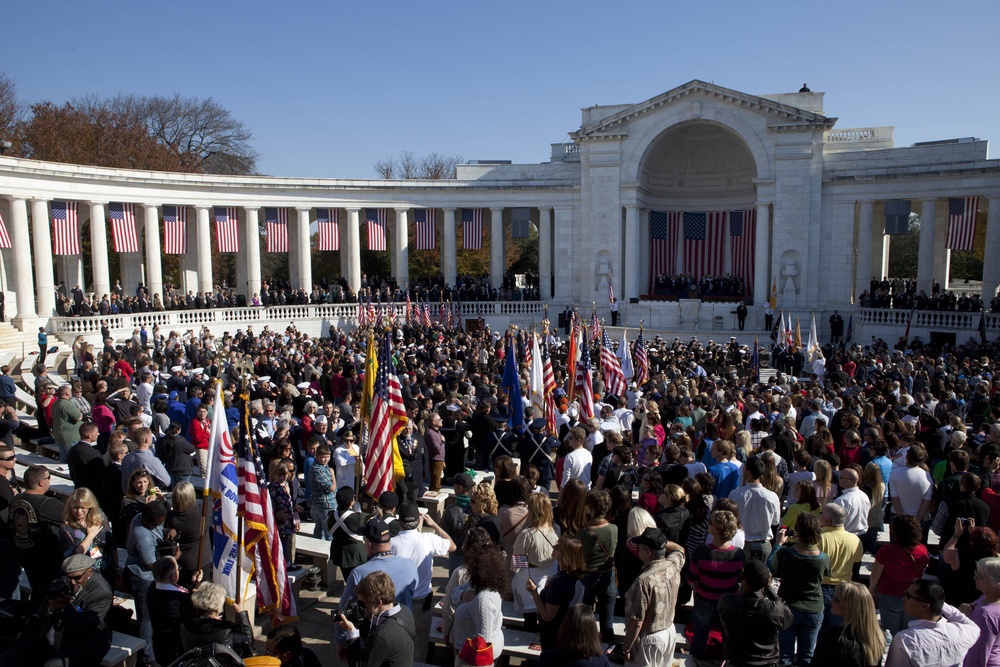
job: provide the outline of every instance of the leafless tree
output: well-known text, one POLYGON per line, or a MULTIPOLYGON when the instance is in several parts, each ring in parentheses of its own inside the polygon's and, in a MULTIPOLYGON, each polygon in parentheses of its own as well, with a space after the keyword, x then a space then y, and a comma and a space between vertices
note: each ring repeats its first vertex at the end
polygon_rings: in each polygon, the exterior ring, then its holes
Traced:
POLYGON ((10 141, 16 144, 19 124, 23 121, 25 114, 25 106, 17 99, 16 85, 13 79, 9 77, 6 73, 0 72, 0 141, 10 141))
POLYGON ((391 155, 374 163, 373 167, 378 175, 385 179, 454 179, 456 174, 456 166, 464 159, 460 155, 449 156, 433 153, 418 159, 411 151, 403 151, 398 158, 391 155))

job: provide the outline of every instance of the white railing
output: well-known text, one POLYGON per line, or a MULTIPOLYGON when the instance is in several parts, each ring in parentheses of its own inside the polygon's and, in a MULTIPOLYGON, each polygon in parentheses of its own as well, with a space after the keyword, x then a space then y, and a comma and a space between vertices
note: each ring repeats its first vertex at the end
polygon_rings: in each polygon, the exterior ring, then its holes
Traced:
MULTIPOLYGON (((937 311, 913 311, 913 317, 912 326, 920 328, 967 330, 976 330, 979 325, 981 314, 977 312, 937 311)), ((859 308, 854 310, 857 321, 864 324, 899 327, 904 330, 910 319, 911 310, 893 309, 859 308)), ((985 324, 987 331, 1000 331, 1000 313, 985 313, 985 324)))
POLYGON ((825 142, 832 145, 859 144, 870 146, 874 144, 880 144, 888 147, 892 145, 894 132, 894 128, 889 126, 881 127, 855 128, 834 129, 825 133, 825 142))
POLYGON ((556 162, 578 162, 580 159, 580 146, 575 143, 555 143, 551 145, 551 161, 556 162))
MULTIPOLYGON (((157 325, 162 329, 182 327, 186 328, 217 323, 252 324, 288 323, 297 320, 355 320, 358 308, 356 304, 320 304, 190 310, 183 310, 81 317, 57 317, 49 318, 53 333, 72 335, 99 333, 104 320, 111 331, 130 330, 145 327, 149 330, 157 325)), ((460 304, 461 315, 474 317, 480 315, 536 316, 540 319, 544 312, 544 303, 539 301, 492 301, 488 302, 464 302, 460 304)), ((400 322, 405 320, 405 303, 398 302, 393 304, 381 304, 383 314, 395 312, 400 322)), ((437 319, 441 303, 431 303, 432 318, 437 319)))

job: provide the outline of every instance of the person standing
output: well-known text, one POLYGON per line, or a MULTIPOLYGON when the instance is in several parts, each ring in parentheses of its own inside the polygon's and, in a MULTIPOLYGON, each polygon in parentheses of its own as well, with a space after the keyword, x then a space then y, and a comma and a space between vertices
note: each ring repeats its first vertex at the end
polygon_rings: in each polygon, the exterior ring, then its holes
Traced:
POLYGON ((316 460, 309 470, 306 481, 311 491, 310 514, 314 524, 313 536, 325 540, 331 540, 331 535, 327 527, 327 516, 334 508, 336 500, 335 496, 337 488, 334 483, 333 472, 329 466, 331 455, 331 451, 329 445, 321 445, 316 448, 316 460))
POLYGON ((60 451, 60 459, 62 463, 67 463, 69 450, 80 438, 80 427, 83 417, 82 413, 71 400, 72 387, 68 384, 58 387, 56 395, 56 400, 52 407, 52 434, 60 451))
POLYGON ((744 527, 745 535, 744 557, 747 562, 754 560, 767 561, 772 549, 771 540, 773 536, 773 528, 780 523, 780 502, 777 495, 763 486, 760 480, 764 473, 765 466, 760 457, 752 457, 743 465, 743 476, 744 484, 731 492, 728 498, 736 503, 741 521, 744 527))
POLYGON ((31 586, 31 608, 37 608, 53 580, 57 577, 62 560, 62 551, 59 545, 59 530, 63 522, 64 504, 59 500, 47 494, 50 483, 50 472, 42 466, 30 466, 23 476, 24 491, 12 499, 9 509, 9 524, 13 532, 13 538, 18 560, 24 569, 31 586))
POLYGON ((440 491, 445 464, 445 444, 441 429, 443 421, 439 413, 434 413, 428 419, 424 439, 426 451, 430 462, 430 475, 429 494, 437 495, 440 491))
POLYGON ((835 310, 833 314, 829 319, 831 331, 831 335, 832 343, 837 344, 843 342, 844 324, 843 319, 838 310, 835 310))
POLYGON ((845 530, 844 525, 846 514, 844 508, 832 502, 823 506, 820 517, 822 526, 819 544, 820 551, 829 557, 831 568, 831 574, 823 579, 824 611, 823 627, 840 624, 843 620, 831 611, 831 607, 835 589, 839 584, 851 581, 854 565, 860 561, 864 553, 862 542, 859 537, 845 530))
POLYGON ((44 327, 39 327, 37 338, 37 342, 39 350, 38 364, 44 366, 48 347, 48 339, 44 327))
POLYGON ((740 301, 736 309, 736 313, 738 322, 739 331, 745 331, 745 323, 747 316, 748 310, 744 301, 740 301))
POLYGON ((833 502, 841 506, 845 512, 845 522, 844 527, 846 531, 864 539, 868 530, 868 515, 871 509, 871 501, 868 495, 861 490, 858 485, 860 480, 857 471, 851 468, 841 470, 838 479, 838 484, 843 491, 833 502))
POLYGON ((693 623, 694 635, 691 644, 691 653, 697 658, 704 657, 711 627, 718 622, 718 603, 722 595, 738 591, 740 574, 743 568, 743 550, 733 545, 732 541, 738 530, 739 522, 734 513, 724 510, 717 510, 711 514, 707 530, 712 539, 712 544, 700 544, 693 551, 687 575, 687 579, 694 593, 693 623))
POLYGON ((779 633, 793 622, 792 610, 770 589, 771 575, 766 565, 757 559, 746 562, 741 579, 741 592, 724 594, 719 602, 719 611, 722 628, 724 653, 728 664, 738 667, 755 667, 777 664, 780 658, 779 643, 779 633))
POLYGON ((620 306, 617 297, 612 299, 610 306, 611 320, 611 326, 618 326, 620 306))
POLYGON ((681 572, 685 562, 683 546, 668 541, 658 528, 646 528, 642 534, 630 540, 639 558, 644 564, 641 572, 626 594, 625 603, 626 628, 622 648, 628 666, 655 666, 669 664, 673 658, 676 639, 673 621, 681 572))
POLYGON ((922 579, 913 581, 904 595, 904 613, 917 620, 910 621, 908 628, 893 636, 884 667, 957 667, 963 664, 967 654, 980 637, 980 628, 970 619, 957 609, 945 603, 945 591, 940 585, 931 581, 922 579))
POLYGON ((774 320, 774 310, 771 306, 769 301, 765 306, 764 312, 765 324, 765 329, 768 331, 769 335, 773 328, 774 320))

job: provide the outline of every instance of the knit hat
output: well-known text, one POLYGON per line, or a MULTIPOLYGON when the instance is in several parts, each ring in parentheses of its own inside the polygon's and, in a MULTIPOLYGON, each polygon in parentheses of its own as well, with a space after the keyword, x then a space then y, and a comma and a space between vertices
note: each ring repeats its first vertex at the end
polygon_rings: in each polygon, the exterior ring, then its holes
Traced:
POLYGON ((478 635, 474 637, 467 638, 458 655, 458 659, 462 664, 474 666, 490 666, 494 664, 493 647, 492 643, 487 642, 482 636, 478 635))

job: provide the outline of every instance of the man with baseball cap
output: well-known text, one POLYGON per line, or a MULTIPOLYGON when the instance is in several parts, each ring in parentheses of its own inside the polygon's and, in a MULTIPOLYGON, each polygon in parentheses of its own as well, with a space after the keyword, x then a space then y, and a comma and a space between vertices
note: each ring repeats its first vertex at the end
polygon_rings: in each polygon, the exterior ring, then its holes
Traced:
POLYGON ((676 640, 673 622, 681 570, 685 564, 684 548, 680 545, 669 541, 658 528, 646 528, 642 534, 630 540, 636 548, 638 556, 644 565, 639 576, 626 593, 625 604, 626 628, 622 647, 626 660, 626 665, 651 666, 668 664, 672 661, 676 640))

